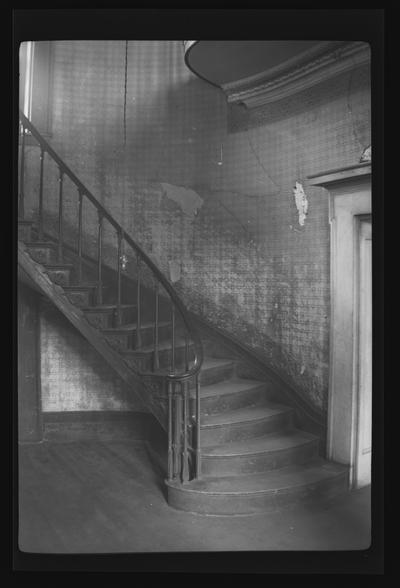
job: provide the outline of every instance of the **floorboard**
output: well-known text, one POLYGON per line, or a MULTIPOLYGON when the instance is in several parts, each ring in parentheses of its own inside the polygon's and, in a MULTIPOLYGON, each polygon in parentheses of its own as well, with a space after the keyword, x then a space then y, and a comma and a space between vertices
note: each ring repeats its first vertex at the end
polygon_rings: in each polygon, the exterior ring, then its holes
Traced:
POLYGON ((19 546, 22 551, 33 553, 113 553, 186 551, 305 550, 366 549, 370 542, 370 492, 368 488, 319 504, 304 507, 300 506, 283 511, 254 516, 204 516, 173 510, 166 502, 162 476, 158 467, 154 466, 148 446, 144 442, 123 440, 106 442, 43 443, 19 446, 19 546))

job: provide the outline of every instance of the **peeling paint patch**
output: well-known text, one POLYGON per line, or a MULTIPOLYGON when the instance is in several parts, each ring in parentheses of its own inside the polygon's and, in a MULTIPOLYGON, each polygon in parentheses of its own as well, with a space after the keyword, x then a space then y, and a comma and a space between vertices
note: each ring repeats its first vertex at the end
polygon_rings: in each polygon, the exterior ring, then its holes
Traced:
POLYGON ((170 279, 172 283, 178 282, 181 276, 181 265, 178 261, 172 260, 168 261, 169 269, 170 279))
POLYGON ((180 206, 184 214, 190 216, 194 216, 203 204, 203 200, 194 190, 180 186, 177 186, 166 183, 161 183, 161 187, 163 188, 165 196, 174 201, 180 206))
POLYGON ((307 214, 308 208, 308 202, 307 197, 304 191, 302 184, 296 181, 295 187, 293 188, 293 192, 295 197, 295 201, 299 216, 299 224, 304 227, 305 219, 307 214))

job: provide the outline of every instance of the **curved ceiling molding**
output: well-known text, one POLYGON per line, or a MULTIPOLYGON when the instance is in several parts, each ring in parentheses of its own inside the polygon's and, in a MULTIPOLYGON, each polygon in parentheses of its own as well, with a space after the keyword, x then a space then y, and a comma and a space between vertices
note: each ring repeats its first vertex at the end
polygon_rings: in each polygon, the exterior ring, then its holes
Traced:
POLYGON ((250 108, 258 107, 281 99, 352 69, 368 63, 370 59, 370 49, 368 44, 363 42, 317 41, 184 41, 186 64, 195 74, 223 90, 229 103, 241 103, 250 108))

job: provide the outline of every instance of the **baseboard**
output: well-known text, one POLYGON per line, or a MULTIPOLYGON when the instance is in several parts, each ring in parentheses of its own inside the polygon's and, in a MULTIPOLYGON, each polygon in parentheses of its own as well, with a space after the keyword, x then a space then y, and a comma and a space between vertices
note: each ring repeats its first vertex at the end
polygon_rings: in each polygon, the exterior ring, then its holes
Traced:
POLYGON ((61 442, 93 440, 103 441, 124 440, 150 441, 159 438, 164 432, 155 417, 149 413, 126 411, 70 411, 66 412, 43 412, 43 441, 61 442))

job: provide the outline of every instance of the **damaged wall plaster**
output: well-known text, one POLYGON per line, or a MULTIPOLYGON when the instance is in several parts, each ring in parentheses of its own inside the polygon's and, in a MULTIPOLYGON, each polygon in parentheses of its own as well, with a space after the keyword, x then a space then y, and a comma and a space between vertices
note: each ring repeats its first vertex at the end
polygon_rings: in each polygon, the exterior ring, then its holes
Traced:
POLYGON ((304 227, 306 217, 308 210, 308 202, 307 197, 304 191, 302 184, 296 181, 295 187, 293 188, 293 192, 295 197, 295 201, 299 216, 299 224, 304 227))
POLYGON ((161 183, 161 187, 163 188, 165 196, 174 201, 180 206, 184 214, 190 216, 195 216, 203 204, 203 200, 194 190, 180 186, 176 186, 166 183, 161 183))
POLYGON ((181 263, 175 260, 169 260, 168 264, 169 266, 169 276, 172 283, 174 283, 180 280, 181 274, 181 263))
MULTIPOLYGON (((179 276, 170 265, 178 264, 181 272, 176 287, 187 306, 250 345, 261 350, 276 369, 291 375, 299 388, 319 407, 327 402, 329 345, 329 234, 327 201, 314 195, 312 215, 306 216, 308 227, 286 232, 288 217, 296 213, 296 226, 299 208, 294 209, 293 180, 327 169, 359 162, 361 145, 370 145, 370 74, 368 65, 352 73, 349 112, 349 73, 288 98, 255 110, 236 122, 235 128, 226 129, 226 103, 216 89, 192 78, 181 59, 181 42, 129 41, 129 59, 128 94, 136 97, 127 107, 127 143, 124 151, 116 152, 123 142, 123 126, 114 124, 116 113, 122 114, 125 42, 58 42, 54 42, 55 70, 52 144, 131 236, 142 245, 166 276, 179 276), (217 153, 224 141, 223 166, 217 166, 210 153, 217 153), (179 76, 170 68, 171 56, 179 67, 179 76), (357 140, 352 131, 352 117, 357 123, 357 140), (190 146, 183 137, 195 137, 190 146), (81 84, 83 70, 88 78, 81 84), (302 247, 296 233, 302 233, 302 247), (255 240, 255 246, 249 246, 250 238, 255 240)), ((25 156, 33 191, 26 190, 28 216, 32 216, 38 201, 39 172, 37 147, 30 146, 25 156)), ((54 215, 54 232, 57 236, 57 174, 46 179, 45 198, 54 215)), ((97 218, 89 208, 84 250, 96 255, 97 218)), ((76 194, 64 199, 71 226, 76 227, 76 194)), ((115 263, 115 235, 109 253, 110 265, 115 263)), ((135 260, 127 265, 128 272, 135 269, 135 260)), ((71 233, 71 243, 77 234, 71 233)))

